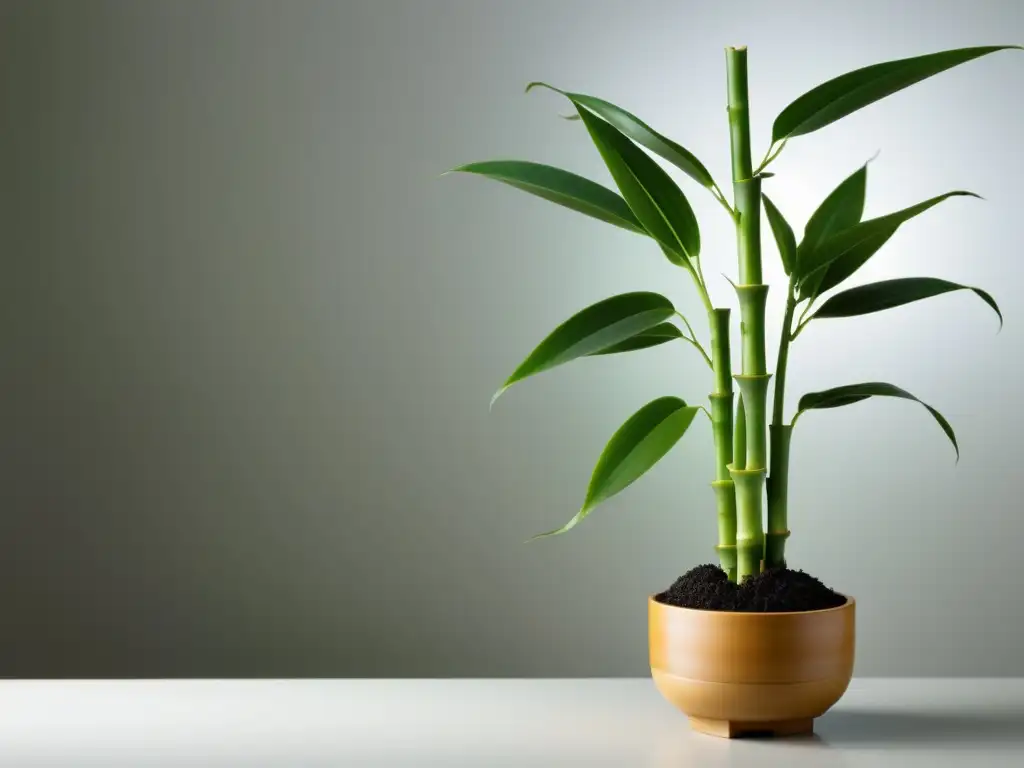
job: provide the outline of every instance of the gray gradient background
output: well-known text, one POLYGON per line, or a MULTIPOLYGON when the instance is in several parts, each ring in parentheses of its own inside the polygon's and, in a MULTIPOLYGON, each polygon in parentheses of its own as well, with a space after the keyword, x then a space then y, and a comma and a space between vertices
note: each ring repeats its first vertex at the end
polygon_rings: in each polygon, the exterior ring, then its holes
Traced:
MULTIPOLYGON (((522 96, 523 84, 537 77, 614 100, 686 143, 723 182, 728 175, 723 46, 749 44, 755 152, 763 152, 773 116, 791 99, 827 77, 876 61, 962 45, 1024 42, 1024 4, 1018 1, 840 3, 368 0, 364 2, 3 2, 0 21, 0 675, 33 676, 599 676, 646 674, 646 596, 714 553, 711 434, 702 422, 656 470, 566 536, 524 547, 522 539, 572 516, 603 442, 633 409, 666 392, 698 399, 711 388, 707 371, 684 346, 571 366, 511 390, 488 415, 489 395, 534 343, 574 310, 619 291, 661 289, 686 310, 700 312, 691 288, 648 242, 492 183, 438 173, 461 162, 504 156, 549 161, 611 183, 580 127, 556 118, 565 105, 549 94, 522 96)), ((870 170, 868 216, 955 188, 971 188, 988 201, 954 200, 902 230, 857 279, 929 274, 989 287, 1006 311, 1005 331, 981 302, 960 294, 871 317, 809 327, 793 351, 789 405, 804 391, 856 381, 888 379, 935 403, 959 430, 961 464, 925 412, 906 403, 873 403, 802 418, 794 441, 790 561, 859 599, 858 675, 1022 675, 1024 619, 1020 458, 1024 267, 1021 125, 1024 54, 1004 53, 967 65, 792 144, 775 164, 770 194, 798 227, 832 186, 881 148, 870 170)), ((710 196, 683 181, 700 219, 713 295, 723 302, 735 264, 731 228, 710 196)), ((772 291, 769 320, 778 327, 780 290, 772 291)), ((781 285, 772 257, 766 278, 781 285)))

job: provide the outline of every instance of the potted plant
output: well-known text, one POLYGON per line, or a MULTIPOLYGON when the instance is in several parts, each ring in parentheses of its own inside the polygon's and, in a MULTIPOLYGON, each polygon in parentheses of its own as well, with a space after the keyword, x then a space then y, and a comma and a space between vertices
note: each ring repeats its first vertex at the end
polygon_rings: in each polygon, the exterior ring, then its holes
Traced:
POLYGON ((867 163, 839 183, 811 216, 798 243, 794 230, 764 190, 769 167, 789 141, 811 133, 900 90, 960 64, 1016 45, 952 50, 865 67, 825 82, 792 101, 775 119, 769 148, 759 165, 753 165, 748 112, 747 49, 726 48, 727 102, 732 168, 731 201, 694 154, 623 109, 596 97, 531 82, 567 97, 607 167, 619 192, 559 168, 523 161, 484 161, 454 169, 494 179, 653 240, 668 260, 688 275, 702 301, 710 328, 707 348, 690 323, 663 295, 643 291, 615 296, 582 310, 554 330, 519 365, 496 394, 525 379, 581 357, 625 353, 679 340, 693 346, 711 369, 713 386, 707 407, 668 394, 643 406, 616 431, 599 457, 580 511, 563 526, 533 538, 563 534, 587 517, 594 508, 641 477, 679 441, 702 411, 710 419, 715 455, 713 488, 718 518, 717 566, 697 566, 665 591, 649 598, 649 649, 653 679, 663 695, 688 715, 696 729, 726 737, 753 731, 781 734, 804 732, 841 697, 851 678, 854 659, 854 599, 830 590, 810 575, 787 568, 789 456, 793 428, 806 411, 841 407, 879 396, 919 402, 960 454, 953 429, 939 411, 904 389, 882 381, 850 384, 804 395, 788 422, 783 407, 790 348, 810 321, 868 314, 954 291, 971 291, 1002 317, 995 300, 985 291, 934 277, 907 277, 846 288, 847 281, 908 221, 964 191, 946 192, 887 215, 863 219, 867 163), (670 163, 711 194, 735 224, 739 259, 735 287, 739 310, 740 344, 732 342, 732 311, 711 298, 703 273, 699 225, 686 197, 665 170, 644 149, 670 163), (789 284, 784 287, 785 308, 773 373, 768 366, 765 309, 769 286, 762 280, 761 203, 789 284))

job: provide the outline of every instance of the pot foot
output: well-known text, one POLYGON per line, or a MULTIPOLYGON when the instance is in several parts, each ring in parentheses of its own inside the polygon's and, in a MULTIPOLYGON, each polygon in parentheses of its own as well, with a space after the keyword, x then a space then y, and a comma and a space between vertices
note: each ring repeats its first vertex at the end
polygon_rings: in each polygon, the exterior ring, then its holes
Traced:
POLYGON ((724 738, 734 738, 748 736, 789 736, 813 733, 813 718, 774 721, 732 721, 690 717, 689 721, 693 729, 700 732, 724 738))

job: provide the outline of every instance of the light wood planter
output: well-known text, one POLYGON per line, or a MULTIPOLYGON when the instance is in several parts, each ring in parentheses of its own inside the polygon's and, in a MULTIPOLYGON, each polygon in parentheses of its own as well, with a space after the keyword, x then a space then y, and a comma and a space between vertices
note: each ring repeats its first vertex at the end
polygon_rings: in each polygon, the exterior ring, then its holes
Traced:
POLYGON ((653 680, 664 697, 687 715, 693 728, 699 731, 728 738, 754 734, 792 735, 813 731, 813 719, 823 714, 842 697, 853 675, 855 639, 855 601, 850 597, 843 606, 819 611, 784 613, 748 613, 686 609, 663 604, 649 598, 649 652, 653 680))

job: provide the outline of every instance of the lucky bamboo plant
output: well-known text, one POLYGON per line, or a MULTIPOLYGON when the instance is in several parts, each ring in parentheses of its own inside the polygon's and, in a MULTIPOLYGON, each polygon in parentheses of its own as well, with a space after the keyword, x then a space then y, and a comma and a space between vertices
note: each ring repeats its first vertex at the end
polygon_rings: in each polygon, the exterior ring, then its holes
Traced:
POLYGON ((810 321, 872 313, 957 290, 972 290, 1002 318, 995 300, 985 291, 934 277, 910 277, 871 283, 825 295, 848 280, 909 220, 953 196, 977 196, 965 191, 947 192, 888 215, 863 220, 867 164, 857 169, 828 195, 807 222, 801 240, 761 187, 772 174, 765 170, 792 139, 814 132, 876 101, 941 72, 987 54, 1019 46, 995 46, 960 49, 887 62, 855 70, 817 86, 792 102, 775 118, 768 150, 757 167, 752 164, 746 48, 726 48, 727 106, 731 153, 732 201, 693 154, 625 110, 599 98, 533 82, 526 88, 545 87, 568 99, 604 161, 620 194, 568 171, 532 162, 504 160, 474 163, 454 169, 491 178, 653 240, 667 259, 690 277, 707 313, 711 352, 700 341, 691 323, 661 294, 646 292, 620 294, 584 309, 554 330, 515 370, 495 396, 525 378, 582 357, 634 351, 678 340, 691 344, 714 372, 708 407, 691 405, 673 395, 650 401, 626 421, 611 438, 597 462, 581 510, 562 527, 539 536, 568 532, 599 504, 636 481, 676 444, 702 409, 710 417, 715 449, 714 491, 718 515, 718 558, 733 582, 770 567, 785 566, 790 443, 794 425, 804 411, 849 405, 875 396, 914 400, 927 409, 960 454, 952 427, 938 411, 902 388, 879 382, 853 384, 804 395, 788 424, 783 409, 790 348, 810 321), (736 290, 740 317, 740 372, 733 369, 730 309, 713 302, 703 275, 699 226, 686 196, 661 166, 640 147, 670 163, 712 194, 735 225, 738 255, 736 290), (766 350, 765 308, 769 287, 762 279, 761 202, 788 280, 774 376, 769 371, 766 350))

